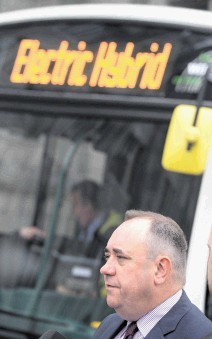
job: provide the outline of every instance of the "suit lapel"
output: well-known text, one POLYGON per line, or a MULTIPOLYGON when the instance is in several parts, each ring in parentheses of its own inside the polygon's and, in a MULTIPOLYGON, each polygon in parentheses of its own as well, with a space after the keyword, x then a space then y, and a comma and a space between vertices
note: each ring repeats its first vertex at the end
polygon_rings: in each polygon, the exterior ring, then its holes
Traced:
POLYGON ((108 338, 111 339, 112 339, 126 326, 127 322, 122 320, 121 321, 118 326, 118 328, 116 323, 116 328, 113 329, 115 330, 113 330, 108 338))
POLYGON ((158 326, 158 323, 149 333, 145 338, 146 339, 164 339, 164 335, 162 331, 161 330, 160 326, 158 326))
POLYGON ((104 330, 100 333, 102 334, 98 334, 98 339, 113 339, 121 330, 121 329, 125 327, 127 322, 119 317, 117 316, 113 318, 111 318, 110 322, 107 326, 107 328, 104 324, 104 330))

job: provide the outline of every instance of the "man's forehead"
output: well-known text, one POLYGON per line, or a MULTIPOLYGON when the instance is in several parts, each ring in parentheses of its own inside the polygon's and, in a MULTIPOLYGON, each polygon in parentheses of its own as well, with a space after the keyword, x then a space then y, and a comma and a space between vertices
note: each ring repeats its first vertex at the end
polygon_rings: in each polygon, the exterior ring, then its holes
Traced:
POLYGON ((114 231, 109 240, 107 246, 107 248, 121 248, 119 249, 127 248, 133 246, 133 247, 137 244, 141 243, 145 236, 146 232, 149 228, 150 224, 150 220, 145 219, 141 220, 141 218, 134 218, 124 222, 114 231), (135 220, 138 219, 140 220, 135 220))
POLYGON ((136 218, 129 219, 123 222, 117 229, 118 232, 121 233, 131 234, 136 235, 134 234, 140 235, 138 234, 144 235, 149 228, 151 224, 151 220, 148 218, 134 217, 136 218))

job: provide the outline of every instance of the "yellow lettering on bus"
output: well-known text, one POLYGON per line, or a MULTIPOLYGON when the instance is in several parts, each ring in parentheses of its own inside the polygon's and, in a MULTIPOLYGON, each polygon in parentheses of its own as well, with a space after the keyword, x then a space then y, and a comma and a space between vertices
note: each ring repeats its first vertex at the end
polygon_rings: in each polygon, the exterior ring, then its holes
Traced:
POLYGON ((91 63, 94 57, 92 52, 90 51, 86 51, 86 44, 84 41, 80 41, 78 45, 79 52, 77 52, 77 56, 74 61, 72 66, 68 80, 68 85, 73 86, 83 86, 85 85, 87 81, 87 77, 84 73, 85 67, 87 63, 91 63))
POLYGON ((132 55, 134 48, 134 43, 131 42, 127 43, 127 44, 124 52, 120 52, 119 55, 117 64, 116 69, 116 86, 119 88, 125 88, 129 87, 129 85, 131 70, 133 70, 135 66, 135 61, 132 55))
POLYGON ((150 47, 150 53, 146 52, 140 53, 139 51, 133 59, 132 55, 134 48, 134 43, 130 42, 126 45, 125 51, 120 53, 116 52, 117 44, 114 42, 107 43, 102 41, 99 48, 96 60, 90 80, 89 84, 94 87, 94 86, 110 88, 135 88, 138 81, 140 89, 148 89, 155 90, 160 88, 168 61, 172 46, 170 43, 165 44, 163 51, 161 53, 157 53, 159 46, 157 43, 152 43, 150 47))
POLYGON ((161 86, 172 48, 172 43, 165 43, 160 53, 161 48, 157 42, 153 42, 150 46, 149 51, 134 53, 135 45, 133 42, 127 42, 124 50, 118 52, 118 46, 116 42, 101 42, 97 51, 96 55, 91 51, 87 49, 87 44, 84 40, 79 42, 76 49, 70 49, 68 41, 61 41, 58 49, 40 49, 40 40, 23 39, 20 44, 11 74, 10 81, 16 83, 40 84, 45 85, 49 84, 62 86, 66 84, 70 86, 82 87, 87 84, 92 87, 111 88, 128 88, 133 89, 138 87, 142 90, 158 90, 161 86), (86 72, 88 63, 90 66, 90 75, 86 72))
POLYGON ((131 56, 134 48, 134 44, 130 42, 127 44, 124 52, 116 52, 117 44, 114 42, 107 43, 102 41, 99 48, 96 60, 90 80, 90 86, 94 86, 112 88, 123 88, 127 87, 128 71, 129 67, 134 65, 134 60, 131 56))
POLYGON ((59 51, 58 49, 57 59, 55 61, 53 69, 52 68, 51 84, 56 85, 64 85, 67 72, 69 65, 65 65, 65 61, 67 57, 67 52, 69 45, 69 43, 65 40, 60 43, 59 51))
POLYGON ((40 44, 39 40, 37 40, 23 39, 20 44, 20 45, 15 62, 10 78, 11 82, 18 83, 29 83, 29 79, 26 75, 26 70, 30 62, 30 60, 36 53, 38 49, 40 44))
POLYGON ((51 51, 46 52, 45 50, 41 49, 37 51, 37 57, 35 61, 34 59, 34 64, 31 65, 31 69, 29 71, 29 78, 31 79, 31 83, 44 84, 48 84, 50 81, 50 75, 48 72, 49 67, 52 53, 50 53, 51 51))
POLYGON ((36 54, 33 54, 29 60, 28 64, 26 65, 25 72, 25 76, 29 83, 34 84, 47 84, 50 82, 50 78, 51 76, 48 72, 49 66, 52 59, 55 58, 55 51, 53 50, 46 51, 42 49, 38 49, 36 54))
POLYGON ((149 54, 147 53, 137 53, 134 63, 129 69, 128 72, 127 83, 127 87, 132 89, 135 88, 139 78, 139 73, 140 75, 142 68, 143 70, 145 66, 149 57, 149 54))
POLYGON ((90 86, 93 87, 97 86, 98 81, 102 68, 102 67, 104 64, 104 60, 108 47, 108 43, 106 42, 101 42, 99 47, 96 59, 94 64, 93 71, 92 71, 89 83, 90 86))
POLYGON ((115 66, 118 58, 118 54, 116 51, 117 44, 114 42, 110 42, 108 45, 108 47, 105 59, 103 60, 102 61, 102 68, 99 79, 98 84, 99 87, 113 88, 116 87, 115 84, 114 71, 116 71, 116 67, 115 66))
MULTIPOLYGON (((166 43, 164 46, 163 52, 157 54, 151 53, 149 53, 149 57, 146 64, 140 83, 139 88, 144 89, 156 90, 160 88, 164 75, 167 64, 170 54, 172 47, 171 43, 166 43)), ((157 52, 159 45, 156 43, 152 43, 150 50, 152 49, 152 51, 157 52)))

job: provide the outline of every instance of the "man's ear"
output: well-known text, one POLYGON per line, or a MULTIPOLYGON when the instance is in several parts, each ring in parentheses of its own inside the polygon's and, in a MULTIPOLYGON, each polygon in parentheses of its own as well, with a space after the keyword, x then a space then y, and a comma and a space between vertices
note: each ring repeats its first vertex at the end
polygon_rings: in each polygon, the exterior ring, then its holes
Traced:
POLYGON ((170 275, 170 274, 172 270, 172 265, 171 261, 169 257, 160 255, 160 256, 157 257, 155 261, 155 284, 159 285, 164 283, 170 275))

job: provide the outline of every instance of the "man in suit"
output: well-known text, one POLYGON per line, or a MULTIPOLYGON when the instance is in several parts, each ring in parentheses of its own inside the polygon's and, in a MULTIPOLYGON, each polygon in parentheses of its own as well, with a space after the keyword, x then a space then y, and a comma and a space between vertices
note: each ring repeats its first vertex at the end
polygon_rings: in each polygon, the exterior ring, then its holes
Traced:
POLYGON ((143 338, 148 339, 199 339, 209 334, 212 330, 212 323, 188 298, 183 290, 185 282, 186 263, 187 243, 183 232, 179 225, 172 219, 153 212, 133 211, 127 211, 125 221, 112 233, 105 250, 106 263, 101 269, 104 279, 107 295, 107 302, 109 306, 115 309, 116 313, 108 316, 96 331, 93 339, 143 338), (134 332, 128 335, 128 327, 135 323, 134 332))

